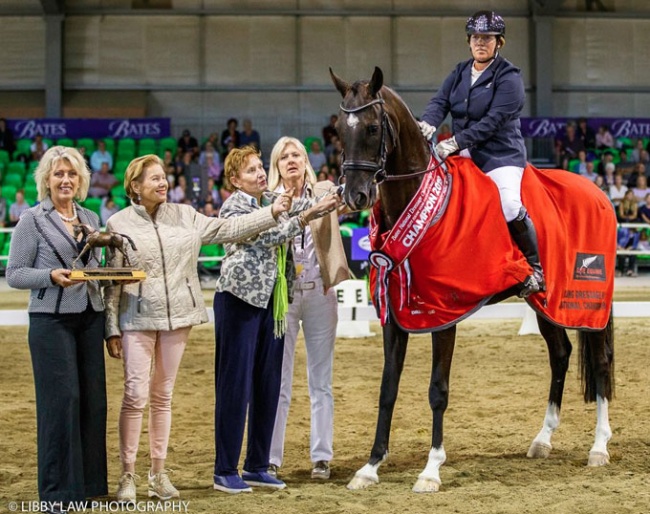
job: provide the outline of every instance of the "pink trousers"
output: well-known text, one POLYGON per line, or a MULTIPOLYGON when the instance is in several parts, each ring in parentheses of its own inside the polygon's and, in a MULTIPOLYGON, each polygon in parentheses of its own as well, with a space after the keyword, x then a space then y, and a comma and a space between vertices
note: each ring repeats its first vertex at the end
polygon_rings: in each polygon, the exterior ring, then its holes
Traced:
POLYGON ((166 459, 172 416, 171 408, 173 388, 182 357, 192 327, 187 327, 171 331, 125 331, 122 335, 124 374, 124 393, 119 420, 120 456, 122 463, 130 464, 136 461, 144 409, 149 399, 149 431, 150 455, 152 459, 166 459))

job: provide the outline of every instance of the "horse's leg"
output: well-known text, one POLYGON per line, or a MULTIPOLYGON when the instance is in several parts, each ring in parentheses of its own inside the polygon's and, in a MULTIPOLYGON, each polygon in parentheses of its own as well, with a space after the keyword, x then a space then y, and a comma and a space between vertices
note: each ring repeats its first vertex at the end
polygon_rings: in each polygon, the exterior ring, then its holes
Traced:
POLYGON ((368 463, 358 470, 352 480, 348 483, 347 488, 353 490, 363 489, 379 482, 377 471, 380 465, 388 456, 389 437, 393 412, 398 392, 400 378, 403 368, 407 348, 408 334, 400 329, 392 319, 383 328, 384 360, 384 366, 380 393, 379 408, 375 439, 368 463))
POLYGON ((91 246, 87 243, 77 257, 72 261, 72 264, 73 270, 76 266, 76 264, 83 255, 90 250, 91 246))
POLYGON ((589 453, 588 466, 603 466, 609 464, 609 454, 606 446, 612 435, 609 422, 608 403, 612 398, 614 385, 613 377, 614 373, 614 346, 613 319, 610 313, 610 318, 605 330, 594 332, 579 331, 578 337, 580 345, 580 369, 585 402, 597 402, 597 422, 594 443, 589 453))
POLYGON ((455 344, 456 326, 432 334, 432 367, 429 391, 429 401, 433 414, 432 446, 430 450, 427 465, 418 478, 413 488, 413 492, 437 492, 441 484, 439 470, 446 459, 446 455, 443 444, 443 418, 448 404, 450 371, 455 344))
POLYGON ((552 375, 548 403, 542 428, 533 441, 526 455, 530 458, 547 458, 550 454, 552 448, 551 439, 554 432, 560 425, 560 414, 566 375, 572 350, 572 346, 564 328, 552 324, 544 318, 538 315, 537 319, 540 331, 547 344, 552 375))

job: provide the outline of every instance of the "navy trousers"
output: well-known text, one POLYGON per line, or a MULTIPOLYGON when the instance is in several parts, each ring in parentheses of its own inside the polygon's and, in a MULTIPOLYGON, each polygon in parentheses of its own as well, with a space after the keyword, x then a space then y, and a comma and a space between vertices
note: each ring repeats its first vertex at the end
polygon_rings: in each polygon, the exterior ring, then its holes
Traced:
POLYGON ((284 337, 276 338, 273 333, 273 317, 272 298, 267 309, 256 308, 227 292, 217 292, 214 299, 215 329, 215 383, 216 391, 215 414, 215 475, 237 475, 247 413, 248 419, 247 449, 244 470, 251 472, 266 471, 268 467, 270 448, 280 390, 284 344, 284 337))
POLYGON ((36 398, 38 461, 38 487, 40 500, 63 502, 78 501, 107 494, 106 420, 107 416, 106 386, 103 342, 104 334, 104 312, 95 312, 89 308, 86 312, 77 314, 53 314, 31 313, 28 338, 34 375, 36 398))

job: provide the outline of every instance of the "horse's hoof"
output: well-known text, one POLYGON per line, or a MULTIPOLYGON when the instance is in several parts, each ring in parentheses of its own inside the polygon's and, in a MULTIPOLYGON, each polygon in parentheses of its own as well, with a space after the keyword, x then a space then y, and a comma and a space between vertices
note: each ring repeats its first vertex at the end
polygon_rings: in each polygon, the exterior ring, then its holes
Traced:
POLYGON ((549 457, 552 449, 552 446, 548 444, 536 442, 533 442, 530 447, 527 454, 527 458, 542 458, 544 459, 549 457))
POLYGON ((609 455, 606 451, 605 453, 596 451, 591 451, 589 454, 588 464, 586 464, 590 467, 597 467, 604 466, 609 464, 609 455))
POLYGON ((438 492, 441 484, 439 481, 432 479, 419 477, 412 489, 413 492, 418 493, 431 493, 438 492))
POLYGON ((362 474, 357 473, 353 478, 347 485, 347 489, 352 490, 360 490, 365 489, 375 484, 379 483, 379 479, 377 475, 373 476, 362 474))

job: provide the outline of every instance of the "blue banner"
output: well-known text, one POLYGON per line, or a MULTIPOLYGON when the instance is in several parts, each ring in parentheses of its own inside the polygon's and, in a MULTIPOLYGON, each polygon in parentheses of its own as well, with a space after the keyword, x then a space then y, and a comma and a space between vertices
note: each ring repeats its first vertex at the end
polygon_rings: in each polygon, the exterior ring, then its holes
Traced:
MULTIPOLYGON (((642 118, 586 118, 588 126, 596 133, 601 125, 607 125, 614 138, 629 138, 633 139, 650 137, 650 119, 642 118)), ((524 137, 537 138, 555 138, 562 137, 565 133, 565 128, 568 122, 572 121, 576 123, 578 118, 556 117, 545 117, 525 118, 521 118, 521 129, 524 137)))
POLYGON ((159 138, 171 136, 171 123, 169 118, 113 118, 107 119, 73 118, 52 119, 44 118, 42 119, 7 119, 7 125, 13 131, 15 139, 33 139, 36 134, 40 134, 45 138, 51 139, 68 138, 74 139, 85 138, 97 139, 102 138, 111 138, 115 139, 128 138, 140 139, 145 138, 159 138))
POLYGON ((353 230, 351 245, 351 259, 354 260, 363 261, 367 260, 370 252, 369 229, 367 228, 358 228, 353 230))

